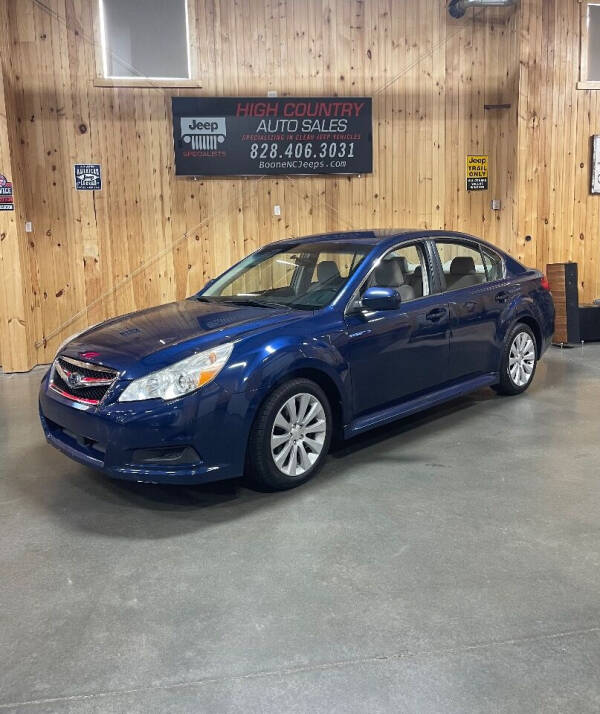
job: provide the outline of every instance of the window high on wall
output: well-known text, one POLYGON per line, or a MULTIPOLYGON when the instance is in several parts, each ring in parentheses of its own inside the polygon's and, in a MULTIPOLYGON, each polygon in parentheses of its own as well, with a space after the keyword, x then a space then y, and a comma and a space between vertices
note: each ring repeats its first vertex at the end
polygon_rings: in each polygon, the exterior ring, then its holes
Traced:
POLYGON ((100 10, 103 74, 107 78, 141 78, 173 80, 178 79, 191 79, 188 16, 187 0, 100 0, 100 10))
POLYGON ((582 0, 581 5, 581 42, 580 75, 579 88, 600 89, 600 1, 590 0, 582 0))
POLYGON ((588 11, 587 27, 588 43, 588 80, 595 81, 600 81, 600 4, 588 4, 588 11))

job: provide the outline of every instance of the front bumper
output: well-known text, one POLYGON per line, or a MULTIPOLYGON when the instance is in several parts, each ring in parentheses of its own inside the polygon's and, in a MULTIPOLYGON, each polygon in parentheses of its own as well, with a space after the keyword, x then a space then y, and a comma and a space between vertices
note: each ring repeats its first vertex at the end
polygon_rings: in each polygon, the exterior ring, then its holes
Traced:
POLYGON ((243 474, 246 446, 251 418, 251 405, 245 393, 231 394, 214 383, 191 395, 167 402, 160 400, 109 404, 90 408, 67 399, 48 389, 48 374, 41 383, 39 399, 40 420, 48 443, 78 462, 101 470, 115 478, 144 482, 182 484, 201 483, 236 477, 243 474))

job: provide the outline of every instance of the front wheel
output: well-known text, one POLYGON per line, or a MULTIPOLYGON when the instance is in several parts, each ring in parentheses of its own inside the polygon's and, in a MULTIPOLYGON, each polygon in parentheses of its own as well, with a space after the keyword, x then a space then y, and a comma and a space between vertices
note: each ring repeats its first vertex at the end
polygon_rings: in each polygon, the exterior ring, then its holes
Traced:
POLYGON ((255 485, 271 490, 284 490, 300 485, 313 477, 322 465, 330 446, 333 423, 331 408, 326 395, 319 385, 308 379, 299 378, 291 380, 276 388, 261 406, 250 437, 247 462, 249 476, 255 485))
POLYGON ((502 357, 500 372, 500 382, 494 387, 499 394, 514 395, 524 392, 532 382, 535 372, 537 363, 536 344, 535 337, 531 329, 523 323, 517 323, 512 329, 507 336, 502 357))

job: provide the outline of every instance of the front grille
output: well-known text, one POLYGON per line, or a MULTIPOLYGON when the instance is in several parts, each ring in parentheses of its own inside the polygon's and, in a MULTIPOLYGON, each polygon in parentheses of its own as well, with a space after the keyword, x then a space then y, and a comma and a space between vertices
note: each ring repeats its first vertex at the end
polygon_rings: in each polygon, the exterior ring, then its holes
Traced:
POLYGON ((117 377, 118 372, 105 367, 65 357, 58 357, 53 366, 50 387, 63 396, 82 403, 93 405, 99 404, 117 377))
POLYGON ((59 357, 58 362, 65 370, 70 371, 75 370, 83 376, 91 378, 97 378, 115 380, 116 372, 107 368, 90 364, 91 363, 82 362, 63 357, 59 357))

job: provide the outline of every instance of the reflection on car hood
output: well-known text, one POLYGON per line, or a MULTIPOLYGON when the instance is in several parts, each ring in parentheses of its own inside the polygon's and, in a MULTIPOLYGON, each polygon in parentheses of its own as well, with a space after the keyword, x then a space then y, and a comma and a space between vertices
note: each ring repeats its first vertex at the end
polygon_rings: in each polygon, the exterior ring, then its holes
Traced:
POLYGON ((123 372, 125 377, 134 377, 148 372, 149 368, 158 369, 187 356, 186 349, 189 345, 189 352, 197 351, 245 334, 283 323, 300 319, 308 314, 283 308, 269 308, 221 303, 209 303, 189 299, 144 310, 109 320, 83 333, 67 345, 62 354, 115 368, 123 372))

